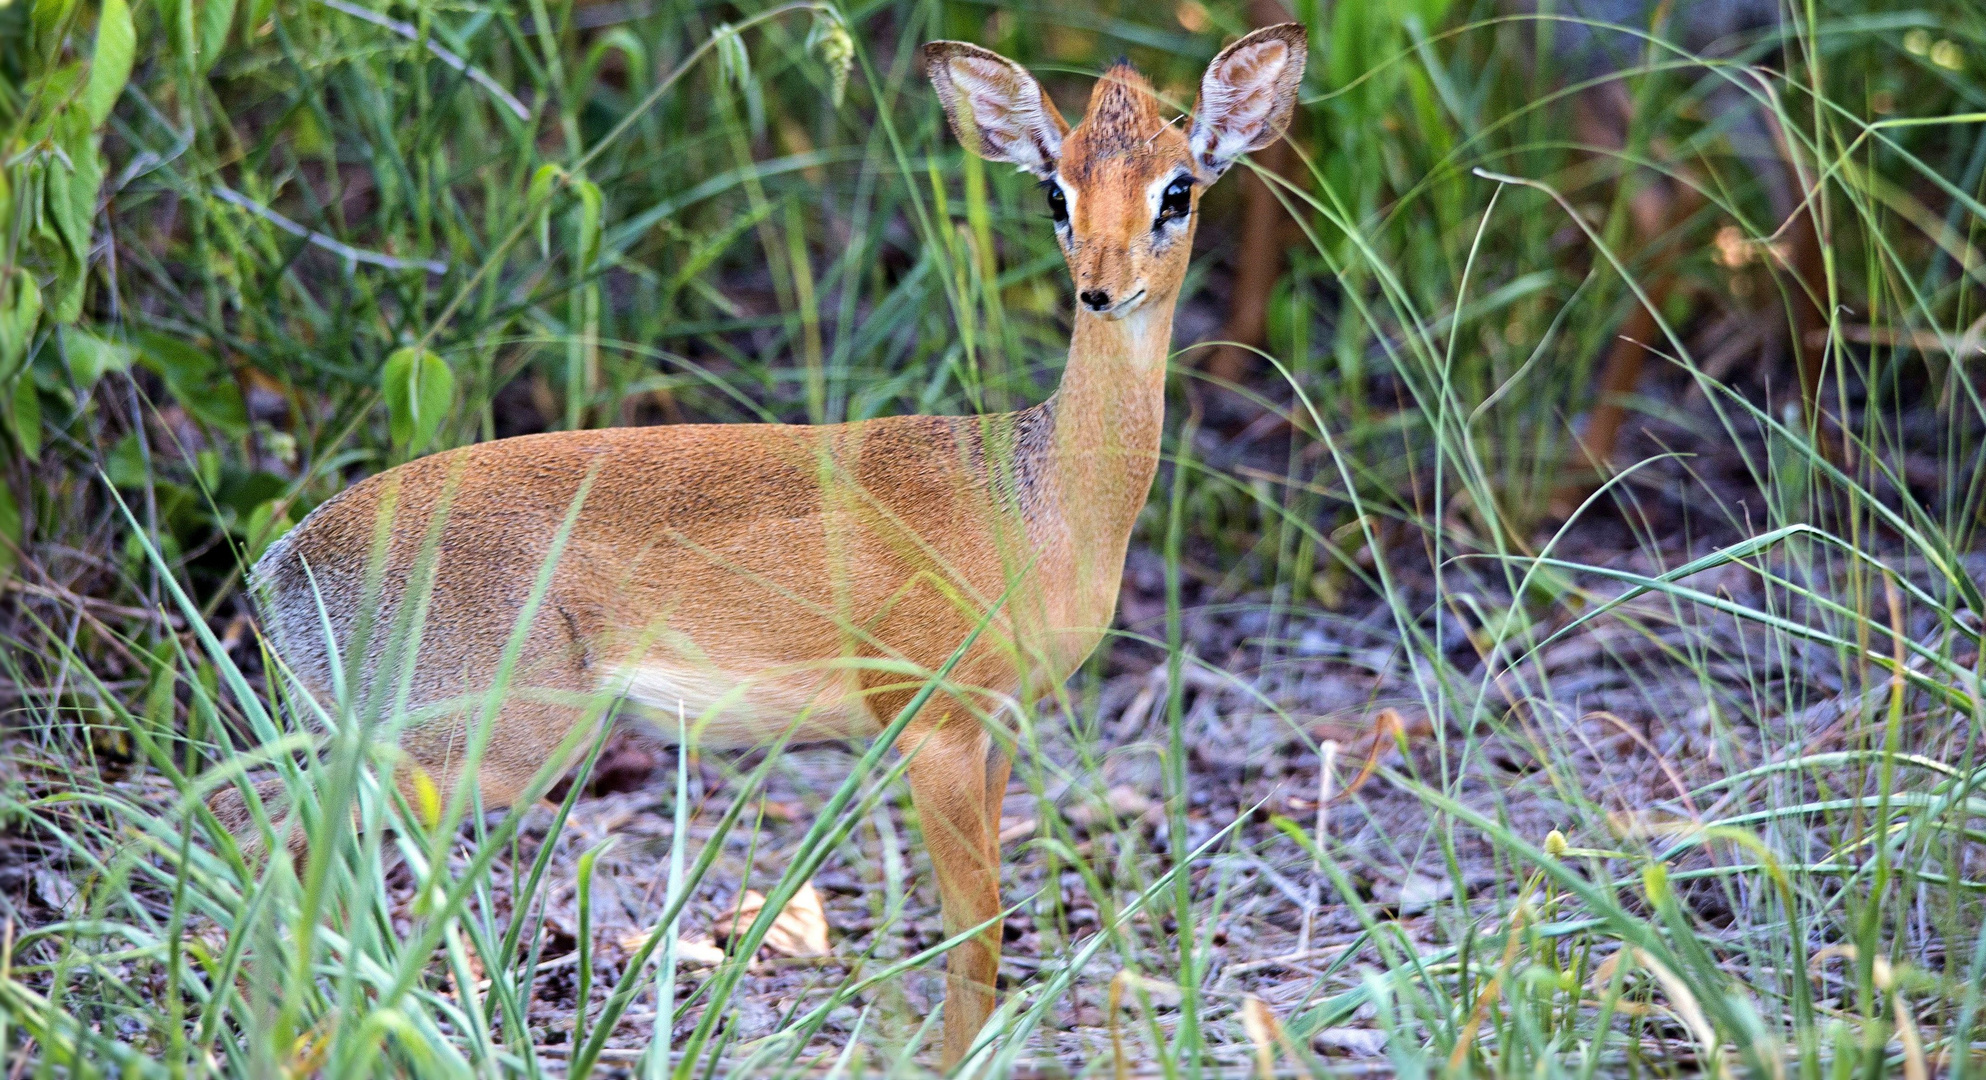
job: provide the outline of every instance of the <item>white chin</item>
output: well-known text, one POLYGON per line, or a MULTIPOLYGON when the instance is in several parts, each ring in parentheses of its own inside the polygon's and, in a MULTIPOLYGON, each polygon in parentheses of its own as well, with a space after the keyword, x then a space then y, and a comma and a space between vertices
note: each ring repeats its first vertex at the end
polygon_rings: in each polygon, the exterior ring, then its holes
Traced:
POLYGON ((1122 301, 1102 311, 1097 313, 1101 318, 1112 321, 1120 320, 1140 309, 1146 298, 1147 293, 1145 289, 1140 289, 1136 293, 1122 301))

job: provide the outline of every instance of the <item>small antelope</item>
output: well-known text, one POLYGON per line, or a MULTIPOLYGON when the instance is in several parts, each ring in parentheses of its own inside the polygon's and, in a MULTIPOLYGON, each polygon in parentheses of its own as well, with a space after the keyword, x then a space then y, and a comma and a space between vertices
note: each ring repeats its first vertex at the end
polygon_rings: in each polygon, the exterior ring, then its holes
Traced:
MULTIPOLYGON (((967 43, 933 42, 923 49, 928 73, 956 135, 969 151, 1038 175, 1079 295, 1065 377, 1050 400, 1019 412, 972 417, 902 416, 838 425, 687 425, 560 432, 506 439, 429 456, 364 480, 319 507, 261 558, 252 575, 270 642, 305 688, 327 701, 345 663, 354 700, 403 698, 412 716, 401 750, 447 794, 466 779, 489 807, 508 806, 566 747, 590 700, 613 698, 673 720, 682 708, 700 746, 749 747, 787 735, 801 740, 874 738, 979 625, 986 629, 898 742, 951 934, 985 923, 1000 912, 998 821, 1011 763, 982 720, 1053 689, 1091 653, 1112 621, 1129 535, 1157 469, 1172 318, 1193 240, 1199 194, 1242 154, 1270 145, 1289 124, 1307 52, 1304 29, 1292 23, 1255 31, 1220 53, 1205 74, 1189 128, 1169 123, 1145 78, 1121 62, 1096 86, 1082 123, 1071 129, 1033 77, 1012 61, 967 43), (471 726, 569 511, 573 525, 527 632, 476 774, 460 775, 471 726), (420 628, 414 658, 389 658, 387 627, 404 614, 420 628)), ((963 1058, 992 1007, 1001 935, 996 925, 957 947, 948 958, 943 1061, 963 1058)))

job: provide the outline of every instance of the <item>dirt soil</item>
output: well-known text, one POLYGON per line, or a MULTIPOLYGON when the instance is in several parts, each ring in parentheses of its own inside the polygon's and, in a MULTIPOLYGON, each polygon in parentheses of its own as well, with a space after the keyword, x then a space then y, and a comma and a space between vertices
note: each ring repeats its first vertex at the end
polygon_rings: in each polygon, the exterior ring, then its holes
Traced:
MULTIPOLYGON (((1260 997, 1284 1023, 1358 983, 1360 922, 1337 885, 1277 823, 1283 817, 1325 843, 1341 884, 1431 949, 1462 918, 1487 920, 1523 887, 1523 869, 1500 864, 1486 838, 1439 816, 1398 777, 1421 777, 1537 844, 1560 828, 1574 846, 1609 848, 1623 841, 1604 827, 1655 813, 1715 814, 1692 789, 1769 757, 1860 740, 1868 711, 1862 679, 1822 648, 1790 649, 1731 619, 1646 596, 1517 662, 1485 657, 1482 612, 1511 607, 1499 578, 1464 561, 1434 566, 1412 537, 1388 552, 1401 605, 1349 588, 1334 610, 1221 591, 1221 575, 1203 569, 1187 583, 1183 635, 1205 667, 1188 667, 1182 701, 1190 771, 1186 837, 1194 847, 1220 837, 1190 873, 1212 966, 1206 974, 1208 1038, 1239 1066, 1251 1053, 1233 1016, 1246 994, 1260 997), (1476 716, 1429 715, 1422 680, 1434 677, 1402 644, 1403 629, 1430 636, 1486 702, 1476 716)), ((1021 908, 1005 922, 1002 984, 1018 988, 1052 973, 1115 916, 1112 902, 1149 884, 1171 864, 1163 769, 1168 691, 1162 651, 1128 635, 1107 645, 1098 680, 1069 716, 1043 715, 1035 756, 1017 766, 1004 808, 1005 896, 1021 908), (1049 839, 1083 855, 1110 886, 1098 897, 1081 872, 1049 854, 1049 839)), ((596 872, 593 1006, 598 1007, 661 908, 672 829, 675 749, 635 729, 615 735, 573 811, 549 869, 543 950, 529 1016, 547 1060, 561 1061, 577 1007, 575 859, 612 837, 596 872)), ((858 828, 817 877, 834 951, 828 959, 763 958, 729 1009, 733 1053, 816 1003, 842 982, 941 941, 934 885, 904 797, 858 828)), ((1655 464, 1556 540, 1558 558, 1648 575, 1679 565, 1735 537, 1728 520, 1702 511, 1708 497, 1733 507, 1758 497, 1735 446, 1701 445, 1708 406, 1674 379, 1643 391, 1689 404, 1674 423, 1636 417, 1635 456, 1696 442, 1694 457, 1655 464)), ((765 794, 687 909, 681 936, 701 943, 743 888, 768 886, 854 758, 848 747, 807 747, 785 753, 765 794)), ((1176 927, 1137 915, 1122 926, 1122 945, 1101 950, 1037 1036, 1040 1057, 1078 1065, 1112 1053, 1106 999, 1126 948, 1144 972, 1169 970, 1176 927)), ((936 965, 875 988, 832 1016, 807 1054, 829 1062, 859 1021, 876 1054, 903 1045, 942 994, 936 965)), ((47 847, 15 833, 0 864, 0 891, 21 926, 47 920, 67 902, 47 847)), ((1132 634, 1164 637, 1163 561, 1138 547, 1126 567, 1119 626, 1132 634)), ((691 767, 692 852, 708 839, 737 775, 755 760, 703 755, 691 767)), ((1516 607, 1548 632, 1623 588, 1592 574, 1559 581, 1559 595, 1516 607)), ((1749 569, 1710 570, 1690 583, 1706 593, 1802 616, 1749 569)), ((1384 1052, 1365 1015, 1331 1016, 1312 1044, 1333 1057, 1367 1058, 1384 1052)), ((614 1033, 608 1064, 632 1062, 652 1033, 653 999, 644 994, 614 1033)), ((554 814, 531 808, 522 843, 499 858, 495 883, 523 876, 554 814)), ((1214 423, 1202 434, 1205 459, 1246 460, 1242 434, 1214 423)), ((1150 1060, 1143 1022, 1127 1014, 1122 1031, 1134 1061, 1150 1060)), ((1805 581, 1839 571, 1839 565, 1771 565, 1805 581)), ((1701 913, 1728 895, 1707 887, 1691 895, 1701 913)), ((63 781, 31 770, 16 779, 45 791, 63 781)), ((682 985, 693 992, 709 969, 685 964, 682 985)), ((403 869, 393 879, 407 908, 414 884, 403 869)), ((498 888, 496 924, 509 919, 507 886, 498 888)), ((1944 733, 1920 732, 1921 749, 1934 754, 1944 733)), ((677 1026, 686 1035, 700 1015, 695 1004, 677 1026)))

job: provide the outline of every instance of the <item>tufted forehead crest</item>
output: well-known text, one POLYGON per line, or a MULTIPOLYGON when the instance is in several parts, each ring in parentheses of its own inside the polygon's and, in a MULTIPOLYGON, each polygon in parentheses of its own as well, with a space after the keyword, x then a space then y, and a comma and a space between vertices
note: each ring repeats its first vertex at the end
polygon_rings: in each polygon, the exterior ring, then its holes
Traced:
POLYGON ((1126 61, 1118 61, 1095 85, 1087 111, 1074 137, 1088 157, 1097 158, 1121 155, 1146 145, 1165 125, 1159 104, 1148 81, 1126 61))

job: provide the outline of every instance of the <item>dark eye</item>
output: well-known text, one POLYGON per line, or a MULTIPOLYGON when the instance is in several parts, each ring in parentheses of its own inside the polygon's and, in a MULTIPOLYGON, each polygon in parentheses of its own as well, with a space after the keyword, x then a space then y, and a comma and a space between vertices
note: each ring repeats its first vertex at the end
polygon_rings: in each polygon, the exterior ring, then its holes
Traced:
POLYGON ((1169 221, 1186 218, 1191 210, 1191 179, 1182 176, 1172 181, 1164 191, 1155 225, 1162 225, 1169 221))
POLYGON ((1043 182, 1051 216, 1056 225, 1065 224, 1069 218, 1068 209, 1065 194, 1056 181, 1052 179, 1043 182))

